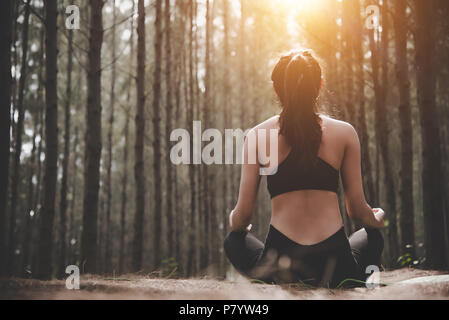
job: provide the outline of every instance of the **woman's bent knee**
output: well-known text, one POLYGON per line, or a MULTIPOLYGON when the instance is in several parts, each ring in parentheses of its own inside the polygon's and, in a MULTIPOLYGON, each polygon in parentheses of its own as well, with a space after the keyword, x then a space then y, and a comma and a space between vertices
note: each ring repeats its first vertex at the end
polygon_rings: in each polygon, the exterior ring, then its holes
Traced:
POLYGON ((237 246, 238 248, 239 244, 244 236, 245 235, 240 232, 231 231, 225 238, 223 244, 225 252, 229 257, 229 252, 233 251, 237 246))

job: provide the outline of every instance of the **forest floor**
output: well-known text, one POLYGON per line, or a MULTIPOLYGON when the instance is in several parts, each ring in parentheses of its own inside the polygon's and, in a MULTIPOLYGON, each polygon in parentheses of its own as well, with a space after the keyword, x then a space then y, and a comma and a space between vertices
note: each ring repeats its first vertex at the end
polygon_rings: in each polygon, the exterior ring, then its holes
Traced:
POLYGON ((80 290, 70 290, 66 289, 64 280, 45 281, 21 279, 0 279, 0 299, 118 299, 221 299, 225 300, 230 299, 258 300, 269 299, 408 299, 449 299, 449 280, 431 283, 401 284, 397 282, 414 278, 444 274, 437 271, 404 268, 396 270, 380 272, 380 282, 389 285, 371 289, 366 288, 338 289, 307 288, 296 285, 285 285, 281 286, 251 283, 242 277, 236 278, 233 282, 204 278, 182 279, 164 279, 133 275, 121 276, 117 278, 104 278, 96 276, 82 276, 80 282, 80 290))

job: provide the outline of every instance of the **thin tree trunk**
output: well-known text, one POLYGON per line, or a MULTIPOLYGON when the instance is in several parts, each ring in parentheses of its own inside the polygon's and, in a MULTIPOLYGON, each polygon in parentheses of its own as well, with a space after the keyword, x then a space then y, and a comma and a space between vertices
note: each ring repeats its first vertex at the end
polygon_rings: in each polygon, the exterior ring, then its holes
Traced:
MULTIPOLYGON (((214 181, 211 177, 211 172, 207 164, 202 164, 200 176, 201 177, 199 185, 201 191, 200 200, 202 207, 200 211, 201 219, 200 223, 202 234, 200 241, 201 250, 200 267, 203 271, 208 266, 210 259, 210 254, 213 247, 214 239, 210 239, 210 229, 211 215, 215 215, 215 212, 211 212, 210 197, 212 191, 209 185, 209 181, 214 181)), ((211 50, 211 15, 210 0, 206 1, 206 19, 205 52, 205 74, 204 83, 205 87, 202 118, 205 128, 211 128, 210 115, 212 110, 211 91, 211 50)))
POLYGON ((132 263, 133 272, 139 271, 142 267, 143 243, 143 228, 145 209, 145 184, 144 161, 144 146, 145 124, 145 115, 144 111, 145 103, 145 45, 146 41, 145 36, 145 11, 144 0, 138 0, 138 20, 137 33, 138 37, 137 58, 137 109, 135 123, 136 129, 135 158, 134 173, 136 184, 136 210, 134 222, 133 256, 132 263))
MULTIPOLYGON (((173 55, 178 58, 176 60, 175 77, 176 81, 175 92, 175 103, 176 107, 175 112, 176 116, 174 120, 176 128, 182 124, 181 93, 181 88, 184 79, 184 90, 186 89, 186 76, 186 58, 184 42, 181 42, 177 47, 177 54, 173 55)), ((182 198, 179 193, 178 173, 179 173, 177 166, 174 171, 174 196, 176 200, 175 233, 175 254, 178 265, 178 270, 181 275, 184 271, 184 262, 183 255, 181 255, 181 248, 183 241, 183 235, 182 231, 184 231, 183 224, 184 220, 182 218, 181 211, 183 207, 182 198)), ((184 38, 185 34, 185 26, 186 26, 184 14, 185 7, 185 3, 181 3, 179 6, 181 12, 180 21, 180 33, 184 38)), ((185 105, 187 105, 187 93, 183 100, 185 105)))
POLYGON ((357 81, 356 96, 355 100, 358 105, 358 112, 357 128, 360 135, 362 155, 362 161, 363 173, 366 189, 366 194, 368 202, 371 203, 375 201, 374 187, 372 167, 369 146, 369 142, 365 106, 365 94, 364 53, 363 47, 364 31, 364 27, 362 23, 362 19, 360 13, 360 5, 359 0, 357 0, 354 7, 355 25, 356 34, 354 38, 353 48, 356 61, 356 77, 357 81))
MULTIPOLYGON (((228 1, 224 1, 223 15, 224 35, 224 59, 223 82, 224 89, 223 98, 223 110, 224 128, 227 129, 231 128, 232 124, 232 116, 229 104, 230 93, 229 74, 229 6, 228 1)), ((231 200, 233 190, 232 186, 233 182, 232 168, 225 164, 223 167, 224 172, 223 175, 223 214, 222 218, 223 228, 223 239, 225 238, 228 228, 228 215, 230 211, 229 200, 229 186, 228 182, 229 176, 229 171, 231 171, 230 177, 231 185, 231 200)), ((227 264, 226 260, 224 260, 223 271, 224 273, 227 264)))
POLYGON ((390 159, 388 149, 389 129, 388 122, 386 117, 387 113, 387 104, 388 68, 388 31, 389 23, 388 23, 386 3, 384 2, 382 9, 383 16, 382 31, 382 51, 380 51, 372 30, 370 32, 370 45, 371 53, 372 72, 375 96, 375 126, 377 147, 379 151, 378 153, 382 160, 383 174, 387 198, 387 205, 386 209, 389 213, 388 220, 389 224, 388 229, 388 240, 390 251, 389 257, 390 259, 389 263, 394 264, 398 256, 398 242, 396 220, 396 201, 391 160, 390 159), (379 53, 382 54, 380 62, 379 59, 379 53), (378 74, 382 71, 381 76, 378 74))
MULTIPOLYGON (((190 200, 190 221, 188 241, 189 245, 188 251, 187 274, 189 277, 196 272, 195 266, 196 248, 196 220, 196 182, 195 177, 196 170, 195 165, 190 165, 189 168, 190 192, 191 199, 190 200)), ((189 5, 189 71, 188 69, 189 77, 189 102, 187 120, 187 125, 192 127, 190 134, 192 138, 193 136, 194 104, 195 106, 194 95, 193 56, 193 29, 194 7, 194 1, 190 0, 189 5)), ((194 155, 193 144, 190 142, 191 156, 194 155)))
POLYGON ((388 222, 388 232, 390 251, 390 259, 393 264, 399 255, 399 243, 397 225, 396 196, 393 175, 393 167, 392 158, 389 153, 388 143, 389 139, 389 124, 387 118, 387 111, 389 80, 388 74, 389 72, 389 55, 390 15, 388 2, 383 2, 381 11, 382 17, 382 36, 381 40, 382 54, 381 64, 382 72, 382 79, 379 103, 376 108, 377 128, 376 134, 379 138, 380 151, 382 159, 382 165, 384 169, 384 180, 387 193, 387 202, 389 207, 388 222))
POLYGON ((66 253, 67 239, 66 235, 67 231, 67 220, 66 216, 67 210, 67 199, 68 177, 68 169, 70 153, 70 136, 71 114, 72 86, 73 55, 73 29, 68 29, 68 46, 67 69, 66 99, 65 104, 64 150, 64 156, 62 164, 62 175, 60 197, 60 210, 59 247, 58 276, 61 277, 65 276, 66 258, 66 253))
POLYGON ((78 155, 77 150, 79 135, 79 131, 78 127, 75 127, 74 134, 74 142, 72 148, 73 161, 72 164, 72 191, 70 213, 69 227, 70 251, 70 258, 69 260, 72 265, 77 261, 77 251, 75 245, 79 246, 78 245, 78 231, 75 227, 75 207, 77 195, 77 165, 78 155), (71 241, 75 240, 75 242, 71 241))
POLYGON ((86 273, 97 273, 97 226, 100 176, 100 164, 102 144, 102 137, 101 133, 102 129, 101 120, 102 109, 101 100, 101 55, 103 40, 103 11, 104 1, 100 0, 91 0, 89 4, 90 12, 90 31, 88 59, 88 70, 87 81, 88 91, 86 121, 85 150, 84 187, 83 210, 83 227, 81 243, 81 255, 82 271, 86 273))
MULTIPOLYGON (((15 4, 13 8, 13 22, 12 37, 12 41, 13 57, 12 55, 13 66, 12 66, 14 70, 18 70, 17 64, 18 62, 17 35, 18 37, 18 18, 20 14, 19 9, 20 5, 20 1, 15 1, 15 4)), ((16 113, 17 107, 17 98, 18 80, 17 78, 18 72, 14 72, 14 76, 12 80, 12 100, 11 125, 11 148, 15 150, 16 124, 14 118, 16 113)))
POLYGON ((24 128, 24 98, 27 73, 28 72, 27 67, 28 63, 27 59, 28 55, 28 41, 30 12, 30 0, 25 4, 24 22, 22 28, 22 51, 20 75, 17 104, 18 118, 16 128, 15 149, 12 174, 11 195, 11 203, 9 225, 9 236, 8 247, 9 249, 7 263, 7 271, 9 275, 13 275, 14 271, 16 243, 16 224, 17 206, 19 183, 21 179, 21 173, 20 160, 22 148, 22 136, 24 128))
POLYGON ((124 132, 125 141, 124 150, 123 168, 122 185, 121 204, 120 225, 120 232, 119 255, 119 264, 118 273, 121 274, 124 272, 125 258, 125 243, 126 221, 127 199, 128 171, 128 154, 129 150, 128 146, 129 142, 129 127, 130 117, 128 113, 126 116, 124 132))
POLYGON ((5 275, 6 249, 6 211, 8 190, 10 146, 11 106, 11 89, 12 85, 11 68, 11 59, 12 19, 12 14, 13 0, 3 0, 0 6, 0 42, 3 49, 0 52, 0 72, 2 76, 0 78, 0 88, 2 88, 0 96, 0 107, 1 111, 0 120, 0 127, 1 131, 0 138, 0 181, 3 181, 0 185, 0 277, 5 275))
POLYGON ((401 254, 410 253, 413 259, 415 255, 414 238, 414 214, 413 191, 413 146, 412 123, 410 99, 410 87, 407 56, 407 18, 406 16, 407 0, 395 0, 394 5, 395 17, 394 21, 395 37, 396 69, 396 77, 398 82, 399 94, 399 115, 401 127, 401 146, 402 150, 401 154, 400 191, 401 210, 400 213, 400 248, 401 254))
POLYGON ((36 170, 36 159, 37 147, 36 140, 39 130, 39 126, 43 125, 39 123, 41 110, 41 105, 38 105, 35 114, 33 115, 34 121, 34 125, 32 141, 32 149, 30 159, 29 169, 27 183, 28 183, 27 200, 27 210, 25 210, 23 215, 25 223, 23 231, 23 235, 22 248, 23 249, 21 265, 20 270, 20 275, 27 276, 29 269, 28 267, 29 263, 29 258, 30 244, 32 228, 35 207, 34 209, 33 204, 34 206, 35 188, 33 181, 36 170))
MULTIPOLYGON (((173 109, 172 96, 173 93, 172 88, 173 83, 172 78, 172 61, 171 32, 172 28, 171 23, 171 15, 170 0, 165 0, 165 46, 166 72, 165 76, 166 84, 166 139, 167 143, 168 143, 172 126, 173 109)), ((169 257, 173 257, 174 253, 174 232, 173 209, 173 167, 169 157, 167 157, 166 166, 166 197, 167 201, 166 212, 167 221, 168 253, 169 257)))
MULTIPOLYGON (((241 80, 239 97, 241 106, 240 109, 240 121, 243 131, 247 125, 246 112, 248 107, 246 103, 247 99, 246 98, 247 94, 246 67, 246 22, 247 18, 246 13, 246 0, 240 0, 241 11, 240 26, 240 31, 239 29, 240 37, 240 55, 239 64, 240 82, 241 80)), ((237 152, 241 152, 238 149, 237 152)))
MULTIPOLYGON (((42 90, 42 88, 39 88, 38 103, 41 104, 42 108, 39 121, 40 123, 39 133, 40 139, 38 144, 37 153, 37 175, 36 190, 33 207, 35 208, 35 220, 33 224, 37 227, 39 225, 41 213, 42 209, 40 205, 42 201, 41 202, 42 186, 42 163, 41 158, 43 150, 43 141, 45 124, 44 117, 45 112, 44 107, 44 100, 42 90)), ((31 268, 33 275, 37 271, 38 243, 32 243, 30 248, 31 264, 32 268, 31 268)), ((43 78, 43 69, 42 67, 38 79, 39 83, 44 83, 43 78)), ((41 47, 44 51, 44 36, 41 39, 41 47)), ((34 230, 34 231, 30 236, 32 239, 34 233, 38 232, 38 230, 34 230)))
MULTIPOLYGON (((124 133, 125 138, 123 162, 122 190, 121 199, 120 227, 119 259, 119 266, 118 271, 120 275, 124 272, 125 258, 125 242, 126 222, 127 200, 128 174, 128 168, 129 138, 130 109, 126 111, 126 115, 124 133)), ((131 21, 130 50, 130 56, 131 62, 134 57, 134 20, 132 17, 131 21)), ((127 100, 128 104, 130 104, 131 96, 131 91, 133 80, 133 78, 130 74, 128 85, 127 100)), ((133 14, 135 10, 135 2, 136 1, 132 0, 132 10, 133 14)))
POLYGON ((153 153, 154 195, 154 218, 154 265, 157 269, 161 263, 161 250, 159 249, 161 246, 162 219, 161 205, 162 203, 162 194, 160 186, 161 178, 161 152, 160 139, 157 138, 161 135, 160 123, 161 117, 160 119, 161 75, 162 49, 162 39, 163 35, 161 21, 162 23, 162 0, 156 0, 155 25, 155 40, 154 42, 155 58, 153 85, 153 153))
POLYGON ((46 70, 45 93, 46 101, 45 132, 46 141, 44 185, 44 195, 43 204, 40 222, 40 234, 38 248, 38 264, 37 277, 40 279, 50 279, 52 274, 53 227, 55 212, 55 205, 57 174, 58 138, 57 115, 57 12, 57 0, 47 0, 45 4, 46 16, 46 21, 45 25, 46 29, 46 70))
POLYGON ((105 272, 109 274, 112 272, 111 235, 111 218, 112 180, 112 152, 113 136, 112 138, 114 120, 115 98, 116 74, 116 25, 117 21, 116 16, 116 1, 112 0, 113 12, 113 23, 111 33, 112 31, 112 56, 111 60, 113 61, 112 68, 110 99, 110 109, 108 138, 108 153, 106 175, 106 223, 105 256, 105 272))
POLYGON ((344 99, 346 118, 352 125, 356 126, 356 115, 354 107, 354 87, 353 56, 353 31, 354 27, 353 20, 353 0, 343 0, 342 7, 343 5, 342 24, 342 50, 343 72, 343 79, 345 91, 344 92, 344 99))

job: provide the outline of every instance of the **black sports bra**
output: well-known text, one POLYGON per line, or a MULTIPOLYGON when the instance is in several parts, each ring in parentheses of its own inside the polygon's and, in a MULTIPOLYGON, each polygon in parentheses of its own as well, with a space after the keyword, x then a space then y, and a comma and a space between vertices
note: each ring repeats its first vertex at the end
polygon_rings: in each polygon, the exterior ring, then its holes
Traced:
POLYGON ((296 161, 293 150, 292 150, 285 159, 278 165, 277 172, 272 175, 267 175, 267 185, 271 198, 284 193, 299 190, 324 190, 338 193, 339 177, 339 171, 322 159, 318 157, 315 165, 310 168, 304 169, 299 166, 296 161))

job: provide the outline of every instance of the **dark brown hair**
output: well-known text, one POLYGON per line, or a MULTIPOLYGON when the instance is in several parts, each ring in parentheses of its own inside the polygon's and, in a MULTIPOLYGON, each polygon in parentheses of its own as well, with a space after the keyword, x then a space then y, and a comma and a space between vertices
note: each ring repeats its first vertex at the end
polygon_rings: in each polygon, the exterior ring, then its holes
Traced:
POLYGON ((312 165, 315 163, 322 136, 321 123, 317 108, 317 101, 321 86, 321 78, 322 74, 320 65, 310 50, 304 50, 300 51, 295 51, 281 57, 274 69, 272 73, 272 79, 275 90, 280 100, 282 106, 282 110, 280 114, 280 134, 284 135, 288 143, 296 153, 301 164, 305 167, 312 165))

